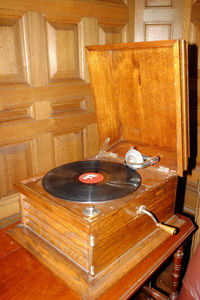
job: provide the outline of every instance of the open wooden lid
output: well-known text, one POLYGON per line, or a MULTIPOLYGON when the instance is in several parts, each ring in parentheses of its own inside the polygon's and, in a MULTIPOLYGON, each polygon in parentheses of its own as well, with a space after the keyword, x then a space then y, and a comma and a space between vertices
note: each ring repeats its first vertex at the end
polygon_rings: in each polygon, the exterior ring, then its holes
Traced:
POLYGON ((176 160, 172 165, 179 176, 183 175, 183 171, 187 169, 188 155, 188 134, 189 136, 188 123, 187 76, 187 48, 185 42, 181 40, 174 41, 173 40, 164 41, 133 43, 91 46, 86 47, 87 58, 90 77, 96 109, 97 121, 101 143, 107 136, 111 138, 110 144, 112 145, 120 140, 128 140, 133 141, 135 145, 139 144, 153 147, 175 153, 172 157, 176 160))

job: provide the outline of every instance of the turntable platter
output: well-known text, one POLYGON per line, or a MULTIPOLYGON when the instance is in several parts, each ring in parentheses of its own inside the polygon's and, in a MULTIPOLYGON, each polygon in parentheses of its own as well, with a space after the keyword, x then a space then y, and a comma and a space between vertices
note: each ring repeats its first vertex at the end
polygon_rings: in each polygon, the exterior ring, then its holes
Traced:
POLYGON ((112 162, 96 160, 87 160, 85 161, 78 161, 60 166, 48 172, 43 179, 43 186, 46 191, 52 195, 62 199, 77 202, 81 202, 85 203, 90 202, 103 202, 124 197, 132 193, 140 186, 141 180, 140 175, 135 171, 121 164, 112 162))

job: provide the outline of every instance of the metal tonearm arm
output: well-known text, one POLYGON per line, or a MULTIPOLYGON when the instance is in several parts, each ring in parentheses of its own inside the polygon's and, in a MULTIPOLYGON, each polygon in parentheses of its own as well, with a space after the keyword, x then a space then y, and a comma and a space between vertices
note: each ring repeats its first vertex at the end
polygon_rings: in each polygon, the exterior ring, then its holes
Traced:
POLYGON ((97 158, 97 159, 102 157, 104 154, 106 150, 108 144, 110 140, 110 137, 107 137, 104 142, 99 152, 96 156, 95 158, 97 158))
POLYGON ((158 162, 159 161, 159 157, 157 156, 151 157, 145 156, 147 155, 142 155, 142 156, 144 160, 145 161, 141 163, 137 163, 131 160, 131 158, 127 161, 125 161, 125 165, 126 165, 131 168, 138 169, 147 167, 152 165, 158 162))

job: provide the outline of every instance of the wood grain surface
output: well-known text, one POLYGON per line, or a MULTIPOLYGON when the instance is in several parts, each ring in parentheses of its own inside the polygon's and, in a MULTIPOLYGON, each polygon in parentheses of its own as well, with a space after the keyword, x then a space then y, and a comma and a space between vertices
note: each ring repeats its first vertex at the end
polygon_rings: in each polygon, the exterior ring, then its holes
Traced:
MULTIPOLYGON (((36 296, 39 299, 82 299, 77 294, 73 292, 63 282, 64 281, 57 278, 63 273, 55 277, 48 269, 50 266, 49 264, 47 269, 34 258, 23 248, 22 248, 6 233, 7 229, 0 232, 1 239, 3 247, 0 248, 0 265, 1 269, 0 278, 0 295, 1 299, 35 299, 36 296)), ((168 236, 167 232, 162 236, 166 242, 159 241, 160 237, 161 237, 157 230, 155 234, 155 238, 151 235, 150 240, 146 240, 138 246, 139 253, 136 249, 135 256, 136 263, 135 266, 128 271, 123 277, 109 288, 99 299, 128 299, 162 264, 187 238, 194 230, 194 226, 188 218, 183 217, 178 221, 180 228, 178 235, 174 236, 168 236), (144 257, 146 251, 150 246, 151 250, 148 255, 144 257), (144 246, 143 253, 140 260, 140 253, 144 246), (156 248, 152 249, 152 245, 156 246, 156 243, 158 243, 156 248)), ((106 281, 112 280, 112 276, 110 276, 106 281)), ((129 265, 124 265, 125 267, 129 265)))
POLYGON ((99 141, 85 55, 85 45, 95 45, 100 43, 123 42, 133 39, 133 31, 129 25, 129 20, 133 23, 133 14, 129 14, 128 5, 119 1, 76 1, 72 0, 60 1, 39 1, 35 0, 29 1, 20 0, 15 2, 11 0, 7 1, 0 0, 0 60, 0 160, 1 164, 0 177, 0 228, 13 221, 14 217, 19 217, 19 198, 14 187, 14 182, 47 171, 52 168, 59 165, 88 157, 97 153, 99 149, 99 141))
POLYGON ((182 176, 187 167, 189 137, 188 132, 188 109, 187 86, 187 69, 186 64, 187 54, 185 41, 179 40, 175 41, 169 40, 167 41, 149 42, 91 46, 86 47, 89 72, 90 76, 94 100, 95 99, 97 120, 101 143, 105 140, 106 137, 110 137, 110 146, 116 143, 120 140, 131 140, 135 146, 140 145, 144 145, 174 152, 177 173, 182 176))
MULTIPOLYGON (((89 204, 75 203, 54 197, 47 193, 42 186, 43 175, 30 178, 16 184, 16 188, 21 194, 21 207, 22 223, 11 230, 10 234, 39 260, 48 267, 71 288, 83 296, 89 299, 96 299, 114 284, 138 263, 140 259, 144 258, 166 240, 170 238, 170 234, 157 227, 147 215, 137 215, 138 206, 144 205, 155 215, 160 222, 168 223, 178 228, 185 223, 175 216, 174 212, 176 195, 177 175, 172 172, 162 172, 157 168, 151 167, 140 171, 142 182, 141 186, 131 195, 105 203, 95 203, 95 207, 100 209, 100 214, 93 217, 84 217, 83 208, 89 204)), ((127 143, 123 146, 127 148, 127 143)))

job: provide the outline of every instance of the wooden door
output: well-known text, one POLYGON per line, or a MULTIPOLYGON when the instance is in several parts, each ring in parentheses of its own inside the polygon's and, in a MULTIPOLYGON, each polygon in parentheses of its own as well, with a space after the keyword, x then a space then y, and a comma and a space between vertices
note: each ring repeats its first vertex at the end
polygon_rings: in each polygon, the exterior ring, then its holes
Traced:
POLYGON ((129 15, 129 9, 132 5, 131 1, 109 0, 111 1, 81 0, 51 1, 0 0, 0 136, 0 227, 18 218, 19 209, 18 196, 12 183, 21 179, 45 172, 59 165, 91 156, 98 152, 99 147, 95 116, 85 58, 85 46, 93 44, 128 41, 132 34, 128 23, 129 15))
POLYGON ((173 39, 177 39, 181 38, 182 32, 182 23, 184 0, 135 0, 135 42, 144 41, 166 40, 173 39))

